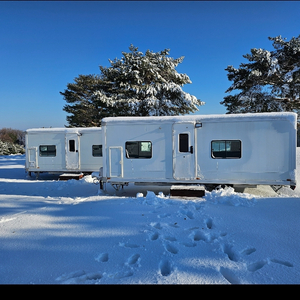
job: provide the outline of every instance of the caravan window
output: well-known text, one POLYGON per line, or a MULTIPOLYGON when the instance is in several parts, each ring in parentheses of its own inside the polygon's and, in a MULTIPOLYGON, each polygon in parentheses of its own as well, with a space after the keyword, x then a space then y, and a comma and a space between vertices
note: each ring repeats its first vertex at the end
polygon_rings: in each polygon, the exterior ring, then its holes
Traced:
POLYGON ((179 152, 189 152, 189 135, 185 133, 183 134, 179 134, 179 152))
POLYGON ((92 155, 95 157, 100 157, 104 156, 102 154, 102 145, 92 145, 92 155))
POLYGON ((39 148, 39 156, 44 157, 55 157, 56 155, 56 146, 54 145, 40 145, 39 148))
POLYGON ((75 140, 69 140, 69 151, 71 152, 75 152, 75 140))
POLYGON ((211 144, 211 154, 212 158, 217 159, 237 158, 241 158, 241 141, 239 140, 220 140, 216 141, 212 141, 211 144))
POLYGON ((131 142, 126 142, 125 146, 126 152, 126 157, 129 158, 143 158, 148 159, 152 157, 152 143, 149 141, 129 141, 131 142))

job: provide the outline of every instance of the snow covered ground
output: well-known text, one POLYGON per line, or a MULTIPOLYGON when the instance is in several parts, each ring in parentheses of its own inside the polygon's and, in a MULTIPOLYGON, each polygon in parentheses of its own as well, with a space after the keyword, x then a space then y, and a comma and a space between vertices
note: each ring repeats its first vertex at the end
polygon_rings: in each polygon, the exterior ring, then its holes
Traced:
MULTIPOLYGON (((0 156, 0 284, 177 284, 236 284, 295 284, 300 283, 300 223, 299 219, 300 205, 300 187, 293 191, 288 188, 283 188, 280 195, 276 195, 269 187, 245 190, 247 193, 237 193, 231 188, 206 193, 205 198, 190 200, 169 198, 167 190, 160 187, 144 189, 140 187, 128 188, 117 193, 110 187, 105 193, 99 191, 91 176, 86 176, 82 180, 58 181, 54 175, 41 175, 39 180, 27 178, 24 169, 25 156, 0 156)), ((300 153, 298 149, 297 156, 300 165, 300 153)), ((298 173, 298 181, 300 186, 300 177, 298 173)))

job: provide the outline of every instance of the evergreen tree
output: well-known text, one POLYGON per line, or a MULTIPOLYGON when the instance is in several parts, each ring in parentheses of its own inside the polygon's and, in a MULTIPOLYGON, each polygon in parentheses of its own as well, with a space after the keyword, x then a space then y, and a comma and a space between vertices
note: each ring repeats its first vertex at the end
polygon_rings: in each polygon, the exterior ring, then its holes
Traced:
POLYGON ((129 47, 130 53, 122 52, 123 56, 121 59, 109 60, 111 67, 100 67, 100 75, 80 75, 74 79, 75 83, 69 83, 66 90, 60 93, 64 98, 68 104, 62 109, 71 115, 66 117, 70 127, 79 127, 100 126, 102 118, 109 116, 140 116, 155 115, 159 116, 170 115, 179 115, 197 111, 199 106, 205 104, 194 96, 187 93, 182 90, 183 85, 192 82, 187 75, 178 73, 175 69, 183 60, 184 56, 176 59, 167 56, 170 54, 168 49, 155 53, 147 50, 145 55, 132 45, 129 47))
POLYGON ((300 108, 300 34, 297 38, 293 37, 290 41, 286 41, 280 36, 268 38, 273 42, 274 51, 252 48, 250 54, 242 55, 250 62, 246 63, 241 63, 239 68, 237 69, 232 66, 226 68, 228 79, 234 83, 227 89, 227 93, 237 91, 235 95, 227 95, 221 103, 226 106, 228 113, 264 112, 271 111, 293 111, 297 112, 300 108))
POLYGON ((110 116, 112 113, 109 106, 107 106, 107 102, 105 96, 101 97, 97 96, 97 97, 94 96, 96 91, 101 91, 107 89, 104 82, 101 79, 99 75, 80 75, 74 79, 74 83, 67 84, 67 89, 63 92, 59 93, 64 96, 64 100, 68 103, 64 106, 63 110, 70 114, 67 118, 70 127, 85 127, 100 126, 102 118, 106 116, 110 116))
MULTIPOLYGON (((179 74, 175 69, 183 60, 184 56, 177 59, 169 57, 169 48, 156 53, 149 50, 146 51, 145 55, 132 45, 129 47, 130 53, 122 52, 123 56, 121 59, 109 60, 111 67, 100 67, 101 73, 101 78, 109 88, 105 94, 106 98, 107 104, 115 107, 115 111, 117 115, 130 115, 141 116, 154 115, 158 116, 187 114, 188 113, 197 111, 199 106, 205 104, 194 96, 187 93, 182 90, 183 85, 192 82, 186 74, 179 74)), ((95 93, 95 95, 103 98, 103 90, 95 93)))

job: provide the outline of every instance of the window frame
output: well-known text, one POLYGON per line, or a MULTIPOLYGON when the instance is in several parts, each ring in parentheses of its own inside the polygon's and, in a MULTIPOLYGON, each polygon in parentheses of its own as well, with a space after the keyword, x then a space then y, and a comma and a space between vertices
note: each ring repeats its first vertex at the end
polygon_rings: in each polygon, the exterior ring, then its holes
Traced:
POLYGON ((150 141, 126 141, 125 144, 125 155, 127 159, 151 159, 153 154, 152 142, 150 141), (151 145, 151 149, 150 151, 142 151, 142 143, 147 143, 151 145), (130 154, 128 147, 132 145, 135 144, 137 144, 137 151, 134 152, 136 153, 131 153, 133 152, 132 150, 130 154), (146 155, 147 152, 151 153, 149 154, 151 155, 146 155), (142 153, 144 152, 144 154, 142 153))
POLYGON ((103 151, 102 153, 103 149, 102 144, 98 144, 100 145, 92 145, 92 156, 95 157, 103 157, 103 151), (94 147, 99 147, 99 149, 95 149, 94 147), (95 154, 99 152, 99 155, 95 155, 95 154))
POLYGON ((56 157, 56 145, 39 145, 39 156, 42 157, 56 157), (54 147, 54 150, 48 150, 48 147, 54 147), (46 151, 42 150, 43 147, 47 147, 47 150, 46 151))
POLYGON ((241 159, 242 157, 242 141, 240 140, 212 140, 211 143, 211 157, 214 159, 241 159), (239 150, 237 151, 227 150, 227 143, 231 142, 238 142, 239 144, 239 150), (224 150, 218 151, 214 151, 213 144, 213 143, 217 143, 215 142, 220 142, 218 143, 224 142, 224 150), (217 153, 216 152, 224 154, 224 156, 217 156, 213 153, 217 153), (237 153, 240 155, 231 156, 226 154, 228 153, 232 153, 230 154, 237 153))

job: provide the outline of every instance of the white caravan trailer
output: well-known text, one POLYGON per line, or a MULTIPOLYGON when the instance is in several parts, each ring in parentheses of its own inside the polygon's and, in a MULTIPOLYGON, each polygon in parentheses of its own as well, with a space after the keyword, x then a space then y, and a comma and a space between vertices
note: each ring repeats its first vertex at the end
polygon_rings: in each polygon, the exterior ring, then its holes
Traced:
POLYGON ((100 127, 89 127, 87 128, 52 128, 30 129, 26 130, 25 140, 26 146, 26 159, 25 168, 28 173, 34 172, 38 174, 43 172, 54 173, 77 173, 81 172, 86 173, 98 172, 100 167, 102 167, 102 132, 100 127))
POLYGON ((297 115, 293 113, 258 113, 256 114, 207 115, 197 115, 166 117, 122 117, 106 118, 102 119, 103 147, 103 167, 100 172, 102 182, 108 182, 119 187, 132 182, 136 184, 209 184, 218 185, 222 184, 235 185, 288 185, 294 189, 296 185, 295 171, 296 167, 296 125, 297 115))

